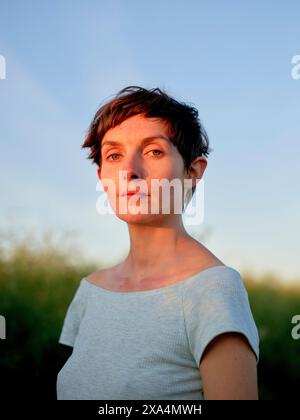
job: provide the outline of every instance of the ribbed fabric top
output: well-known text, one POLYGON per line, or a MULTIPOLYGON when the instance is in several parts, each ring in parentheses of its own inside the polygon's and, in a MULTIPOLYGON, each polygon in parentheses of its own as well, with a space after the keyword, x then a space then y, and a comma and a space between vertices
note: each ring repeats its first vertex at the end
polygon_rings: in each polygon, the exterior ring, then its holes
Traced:
POLYGON ((206 347, 213 338, 225 332, 238 332, 244 334, 259 361, 259 334, 251 311, 247 292, 239 272, 228 266, 215 266, 202 271, 191 277, 165 287, 142 291, 121 292, 102 288, 82 278, 66 314, 59 342, 73 347, 73 352, 57 376, 57 399, 136 400, 203 400, 202 384, 199 368, 201 357, 206 347))

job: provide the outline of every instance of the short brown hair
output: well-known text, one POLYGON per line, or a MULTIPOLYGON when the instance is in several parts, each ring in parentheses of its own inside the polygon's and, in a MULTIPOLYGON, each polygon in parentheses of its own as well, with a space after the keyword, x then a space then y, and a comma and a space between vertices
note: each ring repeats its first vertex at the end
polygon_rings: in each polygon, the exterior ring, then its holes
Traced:
MULTIPOLYGON (((204 128, 199 119, 197 109, 183 102, 179 102, 170 96, 164 91, 159 88, 155 88, 148 90, 138 86, 128 86, 119 91, 113 99, 99 108, 96 113, 89 127, 87 135, 81 148, 91 148, 88 159, 90 159, 100 167, 102 162, 101 151, 101 145, 103 137, 108 130, 120 124, 129 117, 140 114, 150 118, 160 118, 167 122, 172 134, 170 141, 176 146, 184 161, 185 168, 188 172, 191 162, 198 156, 203 156, 207 157, 212 150, 209 146, 209 138, 204 128)), ((194 192, 195 187, 192 188, 192 196, 194 192)))

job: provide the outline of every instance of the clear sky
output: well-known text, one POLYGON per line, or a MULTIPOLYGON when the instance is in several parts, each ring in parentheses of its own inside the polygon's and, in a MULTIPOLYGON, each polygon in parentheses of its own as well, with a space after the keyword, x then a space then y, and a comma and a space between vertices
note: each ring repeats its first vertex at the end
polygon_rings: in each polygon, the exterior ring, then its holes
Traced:
POLYGON ((260 274, 275 273, 283 280, 300 280, 299 235, 300 80, 292 77, 292 57, 300 54, 300 1, 211 1, 191 0, 113 1, 55 1, 51 2, 31 1, 2 1, 0 8, 0 53, 6 60, 6 78, 0 81, 0 137, 1 141, 0 168, 1 184, 0 229, 12 228, 20 233, 29 230, 40 232, 49 228, 63 236, 71 231, 83 254, 99 263, 120 260, 127 252, 129 243, 126 225, 114 216, 99 216, 95 207, 99 194, 96 190, 96 166, 86 159, 87 153, 81 146, 89 124, 98 106, 126 85, 139 85, 147 88, 160 87, 178 99, 195 105, 209 136, 212 149, 205 174, 205 223, 189 231, 196 237, 203 238, 203 244, 226 264, 260 274))

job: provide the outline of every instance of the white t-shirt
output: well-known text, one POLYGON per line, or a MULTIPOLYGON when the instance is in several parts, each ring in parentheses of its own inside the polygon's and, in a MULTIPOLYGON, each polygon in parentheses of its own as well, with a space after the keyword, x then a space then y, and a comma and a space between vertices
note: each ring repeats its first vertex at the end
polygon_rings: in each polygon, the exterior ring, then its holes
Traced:
POLYGON ((217 266, 206 269, 191 277, 165 287, 150 290, 125 292, 108 290, 91 283, 83 277, 66 314, 59 342, 73 347, 73 352, 57 375, 57 399, 138 400, 199 400, 203 399, 202 383, 199 368, 201 357, 206 347, 213 338, 225 332, 238 332, 245 336, 259 361, 259 334, 250 307, 247 292, 239 272, 228 266, 217 266))

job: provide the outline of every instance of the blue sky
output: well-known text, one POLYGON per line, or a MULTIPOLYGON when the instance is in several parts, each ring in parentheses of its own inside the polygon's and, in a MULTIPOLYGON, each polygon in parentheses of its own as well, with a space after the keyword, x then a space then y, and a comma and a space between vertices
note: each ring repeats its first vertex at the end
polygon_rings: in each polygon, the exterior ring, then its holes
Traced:
POLYGON ((114 216, 99 216, 94 207, 99 194, 96 190, 96 166, 86 159, 87 153, 81 146, 89 124, 98 106, 127 85, 139 85, 149 88, 159 86, 178 99, 195 105, 209 136, 212 149, 205 174, 205 223, 190 231, 195 237, 203 238, 203 243, 226 264, 258 274, 275 273, 283 280, 300 280, 299 250, 299 217, 300 211, 299 186, 300 81, 291 77, 292 57, 300 53, 299 2, 249 1, 125 1, 106 2, 100 1, 76 1, 28 2, 2 1, 0 12, 0 54, 6 59, 6 79, 0 81, 0 135, 1 143, 0 166, 1 185, 0 230, 11 228, 21 233, 30 230, 40 232, 49 228, 65 237, 71 231, 83 255, 105 264, 114 263, 125 255, 129 245, 126 225, 114 216))

